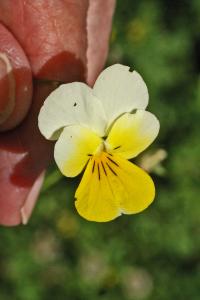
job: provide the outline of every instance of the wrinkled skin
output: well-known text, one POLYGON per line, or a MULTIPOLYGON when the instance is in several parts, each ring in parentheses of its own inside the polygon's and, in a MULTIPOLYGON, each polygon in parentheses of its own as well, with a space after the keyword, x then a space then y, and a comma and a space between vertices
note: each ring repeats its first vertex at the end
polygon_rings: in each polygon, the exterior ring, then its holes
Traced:
POLYGON ((107 54, 109 37, 114 6, 114 0, 103 1, 99 0, 38 0, 34 1, 30 0, 1 0, 0 5, 0 132, 0 224, 11 226, 23 223, 27 223, 37 198, 43 181, 45 170, 53 158, 53 143, 45 140, 39 132, 37 125, 38 112, 44 100, 50 92, 63 82, 84 81, 92 85, 104 65, 107 54), (98 35, 99 47, 95 39, 98 35))

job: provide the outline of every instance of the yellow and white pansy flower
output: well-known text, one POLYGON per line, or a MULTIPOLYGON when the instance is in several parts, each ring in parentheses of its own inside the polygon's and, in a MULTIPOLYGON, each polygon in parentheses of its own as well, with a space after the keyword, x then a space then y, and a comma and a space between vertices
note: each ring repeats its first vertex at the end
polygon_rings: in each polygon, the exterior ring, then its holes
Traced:
POLYGON ((75 177, 84 170, 82 179, 75 194, 75 205, 79 214, 87 220, 102 222, 111 221, 122 214, 134 214, 142 211, 150 205, 155 196, 155 188, 151 177, 143 170, 127 160, 134 158, 151 144, 159 132, 159 121, 153 114, 145 110, 148 103, 148 91, 146 85, 141 77, 136 71, 130 72, 127 66, 116 64, 104 70, 99 76, 92 89, 80 81, 62 85, 50 94, 45 101, 39 114, 39 128, 44 137, 51 140, 56 140, 54 155, 55 160, 62 174, 68 177, 75 177))

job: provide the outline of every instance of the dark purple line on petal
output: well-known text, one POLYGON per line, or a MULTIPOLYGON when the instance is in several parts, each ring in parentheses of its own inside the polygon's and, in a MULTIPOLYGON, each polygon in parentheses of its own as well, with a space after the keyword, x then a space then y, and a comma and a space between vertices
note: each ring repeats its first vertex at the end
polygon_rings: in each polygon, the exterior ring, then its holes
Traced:
POLYGON ((112 169, 108 163, 106 161, 106 163, 108 167, 115 176, 117 176, 116 172, 112 169))
POLYGON ((92 173, 94 173, 95 165, 95 160, 94 160, 92 169, 92 173))
POLYGON ((109 157, 107 157, 112 163, 119 167, 119 165, 109 157))
POLYGON ((114 150, 116 150, 120 148, 122 146, 118 146, 113 149, 114 150))
POLYGON ((97 164, 98 168, 98 178, 100 181, 100 171, 99 164, 97 164))
POLYGON ((101 162, 105 175, 107 176, 107 173, 104 165, 102 161, 101 162))

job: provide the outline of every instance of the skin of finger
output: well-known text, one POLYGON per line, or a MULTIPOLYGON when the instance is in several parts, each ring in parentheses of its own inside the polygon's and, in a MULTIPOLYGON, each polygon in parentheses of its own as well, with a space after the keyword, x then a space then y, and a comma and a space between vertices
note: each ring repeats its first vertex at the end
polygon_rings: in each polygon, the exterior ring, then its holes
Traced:
POLYGON ((4 25, 0 23, 0 89, 0 131, 3 131, 14 128, 16 126, 23 120, 27 113, 29 109, 31 104, 32 94, 32 75, 30 65, 26 56, 21 47, 12 34, 6 29, 4 25))
POLYGON ((40 192, 44 179, 45 175, 45 171, 43 171, 37 178, 29 191, 25 201, 24 204, 20 210, 21 220, 22 224, 26 225, 27 224, 33 210, 40 192))
MULTIPOLYGON (((50 57, 44 52, 41 53, 40 48, 41 41, 39 33, 37 43, 38 52, 35 50, 30 54, 31 62, 34 67, 35 76, 42 79, 43 84, 36 84, 34 90, 33 103, 29 114, 24 122, 17 128, 11 132, 2 134, 0 138, 1 141, 0 146, 0 166, 3 171, 0 175, 0 180, 4 193, 7 197, 0 197, 0 205, 2 209, 0 213, 0 222, 5 225, 16 225, 23 221, 22 214, 22 210, 27 222, 33 208, 38 192, 40 185, 36 183, 41 181, 41 173, 46 167, 52 159, 53 145, 42 138, 37 128, 37 117, 39 109, 47 95, 56 87, 51 84, 45 83, 46 79, 64 80, 66 82, 70 82, 76 80, 84 80, 86 67, 85 63, 87 59, 77 59, 85 55, 86 56, 85 42, 82 43, 82 48, 76 40, 73 44, 73 31, 70 33, 62 27, 62 32, 69 44, 72 44, 74 51, 73 55, 68 55, 65 50, 63 51, 55 47, 52 51, 50 57), (33 57, 39 55, 44 55, 43 66, 38 63, 37 56, 34 61, 33 57), (36 186, 33 194, 31 190, 36 186), (51 66, 58 65, 56 69, 51 66)), ((4 7, 4 17, 10 29, 14 26, 9 13, 8 5, 12 1, 6 1, 6 7, 4 7)), ((83 38, 87 40, 86 28, 78 26, 77 30, 81 36, 80 40, 83 38)), ((82 10, 82 18, 87 18, 84 10, 82 10)), ((26 41, 22 35, 21 39, 26 46, 26 41)), ((20 36, 20 29, 16 32, 20 36)), ((44 35, 42 30, 41 37, 44 35)), ((56 41, 50 41, 54 44, 56 41)), ((2 4, 0 1, 0 9, 2 4)), ((18 5, 15 9, 19 9, 18 5)), ((63 14, 67 12, 62 11, 63 14)), ((97 73, 93 75, 96 77, 97 73)), ((44 31, 48 34, 48 31, 44 31)))
MULTIPOLYGON (((31 197, 33 203, 35 203, 38 192, 40 185, 37 185, 37 181, 41 179, 41 174, 53 159, 53 143, 46 141, 41 135, 37 126, 37 117, 40 106, 44 99, 55 87, 48 84, 38 84, 38 82, 34 88, 33 103, 32 108, 26 119, 15 129, 8 133, 0 133, 0 166, 1 170, 0 175, 0 186, 1 190, 0 197, 0 220, 1 224, 9 226, 17 225, 22 222, 21 210, 26 204, 27 198, 31 192, 32 188, 36 185, 31 197)), ((29 204, 25 211, 29 217, 33 206, 30 205, 30 199, 29 204)))
POLYGON ((45 1, 38 1, 36 6, 32 5, 34 1, 7 1, 0 2, 0 19, 11 29, 15 36, 20 42, 29 58, 33 71, 35 77, 40 78, 42 83, 36 83, 34 87, 34 93, 32 106, 30 112, 22 124, 10 132, 2 133, 0 137, 0 166, 1 170, 0 177, 0 185, 3 192, 0 196, 0 223, 6 225, 16 225, 29 217, 37 196, 40 186, 36 183, 41 180, 41 173, 47 166, 52 159, 53 144, 45 140, 39 132, 37 124, 37 118, 39 110, 44 100, 47 96, 57 85, 46 80, 56 80, 68 82, 76 80, 84 80, 86 72, 86 47, 87 43, 86 22, 86 16, 88 5, 88 1, 76 1, 74 4, 70 1, 49 1, 47 6, 45 1), (54 15, 56 5, 58 14, 54 15), (29 39, 32 32, 32 40, 29 39), (23 219, 21 213, 23 210, 23 219))
POLYGON ((105 1, 97 0, 90 0, 88 13, 87 20, 88 41, 87 56, 87 66, 88 70, 87 77, 87 81, 89 85, 93 86, 94 83, 98 75, 101 71, 105 63, 107 56, 109 44, 109 40, 111 29, 112 23, 112 19, 115 7, 115 0, 109 0, 105 1), (97 35, 98 39, 101 42, 97 42, 97 35))
POLYGON ((79 0, 75 1, 67 0, 56 0, 52 1, 40 0, 35 1, 29 0, 25 1, 21 0, 9 0, 5 1, 0 1, 0 19, 11 31, 20 43, 29 59, 34 77, 45 79, 62 81, 66 82, 78 80, 83 82, 86 77, 86 52, 87 46, 86 19, 88 8, 88 0, 79 0))

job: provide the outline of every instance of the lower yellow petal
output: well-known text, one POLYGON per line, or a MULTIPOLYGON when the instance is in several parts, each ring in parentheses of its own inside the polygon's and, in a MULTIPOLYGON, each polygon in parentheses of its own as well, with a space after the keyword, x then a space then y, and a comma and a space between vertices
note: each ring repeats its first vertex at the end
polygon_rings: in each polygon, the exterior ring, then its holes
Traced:
POLYGON ((112 166, 118 176, 119 180, 119 184, 122 187, 119 193, 120 203, 120 208, 122 213, 127 214, 132 214, 141 212, 145 209, 151 204, 155 197, 155 187, 153 181, 149 175, 142 169, 127 160, 120 157, 115 156, 114 159, 118 166, 112 166))
POLYGON ((76 208, 79 214, 86 219, 91 221, 102 222, 110 221, 120 215, 119 206, 114 195, 113 190, 106 175, 105 171, 105 167, 102 160, 98 157, 94 158, 94 157, 90 159, 82 179, 78 188, 75 195, 76 200, 75 203, 76 208))
POLYGON ((112 220, 122 214, 132 214, 140 212, 149 206, 153 200, 155 195, 155 191, 154 184, 150 176, 140 168, 119 156, 113 156, 110 154, 103 152, 102 154, 92 157, 89 162, 86 169, 81 182, 75 194, 76 200, 75 205, 79 214, 88 220, 100 222, 104 222, 112 220))

